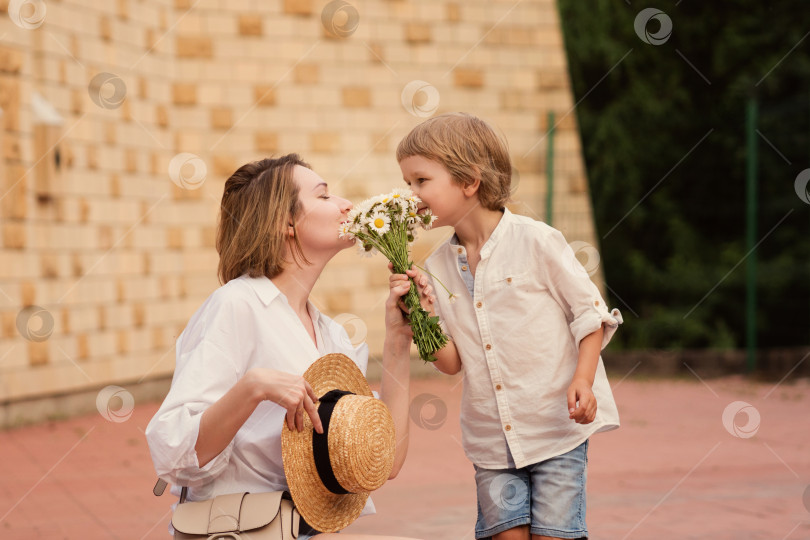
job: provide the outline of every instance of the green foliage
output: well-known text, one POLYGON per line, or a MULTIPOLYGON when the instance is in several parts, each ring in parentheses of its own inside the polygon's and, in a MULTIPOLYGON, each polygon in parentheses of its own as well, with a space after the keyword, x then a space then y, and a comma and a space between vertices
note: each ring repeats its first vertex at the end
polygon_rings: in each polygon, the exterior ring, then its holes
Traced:
MULTIPOLYGON (((660 45, 648 45, 635 34, 634 19, 645 5, 614 0, 558 0, 576 102, 584 97, 577 110, 607 285, 615 292, 611 302, 624 311, 626 324, 616 338, 623 347, 712 348, 740 347, 745 345, 746 223, 746 152, 745 109, 748 98, 755 97, 759 104, 759 179, 757 231, 758 289, 758 340, 761 348, 808 344, 810 330, 810 206, 797 197, 793 184, 799 172, 810 166, 810 12, 804 1, 758 2, 753 1, 659 2, 653 5, 671 18, 674 27, 669 40, 660 45)), ((648 30, 657 32, 657 22, 650 21, 648 30)))

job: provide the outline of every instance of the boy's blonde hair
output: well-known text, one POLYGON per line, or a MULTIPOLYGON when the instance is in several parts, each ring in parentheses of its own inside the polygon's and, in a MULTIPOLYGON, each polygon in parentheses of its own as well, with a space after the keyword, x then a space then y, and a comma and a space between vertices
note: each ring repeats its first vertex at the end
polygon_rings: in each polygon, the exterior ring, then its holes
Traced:
POLYGON ((479 177, 478 201, 488 210, 499 210, 504 208, 510 197, 512 168, 505 139, 497 134, 491 126, 483 120, 467 113, 446 113, 432 118, 416 126, 398 145, 396 155, 398 162, 410 156, 421 156, 441 163, 451 174, 456 181, 463 186, 471 185, 479 177))

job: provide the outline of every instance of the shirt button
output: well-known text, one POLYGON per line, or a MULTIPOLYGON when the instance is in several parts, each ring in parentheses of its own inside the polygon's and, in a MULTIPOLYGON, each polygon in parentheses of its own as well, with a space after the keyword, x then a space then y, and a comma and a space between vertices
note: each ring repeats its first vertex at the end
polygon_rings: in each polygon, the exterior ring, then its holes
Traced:
POLYGON ((467 271, 467 267, 466 265, 461 267, 462 271, 467 271))
POLYGON ((506 279, 507 283, 511 283, 512 282, 512 278, 510 277, 509 277, 506 279))
POLYGON ((476 306, 477 308, 481 308, 482 306, 482 302, 478 301, 480 302, 477 302, 476 306))
POLYGON ((491 344, 486 344, 486 350, 491 350, 492 347, 491 344))
POLYGON ((495 386, 496 390, 501 390, 502 388, 503 387, 499 384, 498 384, 495 386))
POLYGON ((463 253, 463 249, 459 247, 458 249, 458 253, 460 254, 463 253))
POLYGON ((510 424, 507 424, 505 427, 505 429, 506 431, 510 431, 512 429, 510 424))
POLYGON ((595 300, 594 303, 595 306, 599 306, 599 301, 597 300, 595 300))

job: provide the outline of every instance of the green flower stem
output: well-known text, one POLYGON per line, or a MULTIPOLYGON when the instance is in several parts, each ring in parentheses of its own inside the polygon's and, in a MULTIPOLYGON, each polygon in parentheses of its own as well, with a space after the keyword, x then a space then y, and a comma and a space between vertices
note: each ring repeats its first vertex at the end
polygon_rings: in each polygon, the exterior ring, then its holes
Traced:
MULTIPOLYGON (((439 317, 431 315, 422 308, 417 287, 411 277, 409 291, 402 297, 405 305, 409 310, 408 318, 413 334, 413 341, 417 348, 419 356, 425 362, 436 360, 435 352, 439 350, 448 342, 448 338, 439 325, 439 317)), ((404 222, 392 219, 390 230, 382 236, 373 231, 369 234, 361 233, 356 234, 357 238, 365 245, 372 246, 382 253, 392 264, 395 273, 404 274, 414 264, 409 260, 408 247, 407 228, 404 222)))

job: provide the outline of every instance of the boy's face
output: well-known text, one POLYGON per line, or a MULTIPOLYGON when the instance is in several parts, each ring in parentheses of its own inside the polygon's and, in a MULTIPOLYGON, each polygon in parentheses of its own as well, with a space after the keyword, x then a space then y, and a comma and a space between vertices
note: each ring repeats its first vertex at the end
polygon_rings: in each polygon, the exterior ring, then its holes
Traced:
POLYGON ((404 181, 421 200, 420 211, 424 208, 429 208, 437 218, 433 227, 448 226, 454 226, 460 217, 465 215, 468 211, 468 206, 478 202, 474 194, 472 198, 467 196, 462 188, 453 178, 449 171, 439 162, 417 155, 403 158, 399 164, 402 172, 404 181))

